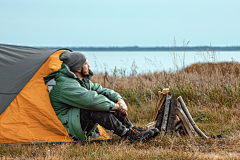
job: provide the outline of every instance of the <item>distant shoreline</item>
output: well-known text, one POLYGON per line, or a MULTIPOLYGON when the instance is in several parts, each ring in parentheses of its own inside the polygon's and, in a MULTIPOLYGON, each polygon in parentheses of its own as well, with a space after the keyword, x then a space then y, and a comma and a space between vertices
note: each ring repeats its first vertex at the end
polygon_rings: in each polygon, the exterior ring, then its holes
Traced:
MULTIPOLYGON (((180 46, 172 47, 164 47, 166 46, 160 47, 147 47, 131 46, 127 46, 125 47, 59 47, 62 48, 66 48, 70 49, 74 51, 93 51, 97 52, 104 51, 165 51, 163 52, 169 51, 173 52, 184 51, 186 52, 191 51, 212 51, 210 52, 216 51, 214 52, 223 51, 240 51, 240 46, 223 46, 225 47, 219 46, 196 46, 178 47, 180 46)), ((47 48, 51 48, 53 47, 49 47, 47 48)))

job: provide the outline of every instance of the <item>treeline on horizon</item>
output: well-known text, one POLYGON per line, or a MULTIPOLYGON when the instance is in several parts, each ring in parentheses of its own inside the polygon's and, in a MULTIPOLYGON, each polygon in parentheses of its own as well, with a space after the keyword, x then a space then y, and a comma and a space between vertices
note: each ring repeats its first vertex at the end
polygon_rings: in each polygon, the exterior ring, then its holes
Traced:
POLYGON ((240 46, 189 46, 185 47, 179 46, 171 47, 163 46, 149 47, 131 46, 126 46, 120 47, 116 46, 106 47, 97 47, 92 46, 88 47, 63 47, 66 48, 77 51, 177 51, 216 51, 240 51, 240 46))

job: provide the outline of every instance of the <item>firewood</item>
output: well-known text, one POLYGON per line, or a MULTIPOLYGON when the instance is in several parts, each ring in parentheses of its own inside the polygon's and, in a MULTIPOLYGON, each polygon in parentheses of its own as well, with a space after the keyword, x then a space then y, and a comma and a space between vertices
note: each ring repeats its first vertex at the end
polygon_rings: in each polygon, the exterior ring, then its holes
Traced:
POLYGON ((147 130, 155 128, 156 122, 158 121, 154 121, 149 123, 142 129, 147 130))
POLYGON ((192 117, 189 112, 181 96, 177 98, 179 102, 180 103, 182 108, 191 124, 192 124, 193 127, 200 136, 206 138, 207 140, 208 137, 201 131, 193 120, 192 117))
POLYGON ((182 121, 177 125, 176 124, 175 131, 179 131, 178 130, 182 125, 183 124, 182 121))
POLYGON ((176 125, 175 130, 176 128, 175 132, 178 133, 176 134, 180 136, 180 132, 182 128, 182 130, 185 135, 189 135, 188 134, 185 127, 184 126, 182 121, 180 121, 180 123, 176 125))
POLYGON ((158 112, 156 119, 157 122, 156 123, 155 127, 159 129, 160 130, 161 130, 161 126, 163 119, 165 107, 164 103, 158 112))
POLYGON ((180 138, 180 133, 178 129, 176 132, 178 137, 179 136, 180 138))
POLYGON ((193 127, 189 121, 187 117, 181 107, 180 103, 178 103, 177 113, 179 117, 183 123, 183 125, 187 132, 190 137, 196 136, 197 138, 198 136, 193 127))
POLYGON ((165 135, 164 134, 166 131, 167 121, 168 119, 169 109, 171 97, 171 95, 169 92, 166 96, 165 108, 164 111, 162 123, 161 128, 161 135, 165 135))
POLYGON ((168 134, 170 132, 174 132, 175 130, 175 124, 177 109, 177 100, 175 98, 171 98, 170 103, 170 108, 168 118, 167 126, 167 130, 168 134))
POLYGON ((162 92, 158 91, 158 98, 152 120, 152 122, 148 123, 143 129, 147 130, 155 127, 159 129, 162 136, 166 133, 172 133, 170 134, 180 135, 180 132, 191 137, 196 137, 201 136, 205 138, 208 138, 197 126, 193 120, 184 102, 183 101, 181 96, 176 99, 172 98, 171 96, 171 92, 166 92, 166 94, 162 92))
POLYGON ((176 117, 175 124, 177 124, 180 120, 177 114, 176 117))
POLYGON ((182 124, 181 127, 182 128, 184 133, 186 134, 184 135, 189 135, 185 127, 184 128, 184 124, 182 124))
POLYGON ((155 121, 157 117, 158 113, 158 112, 162 106, 166 98, 166 95, 163 93, 159 91, 158 92, 158 98, 155 109, 153 116, 152 121, 155 121))

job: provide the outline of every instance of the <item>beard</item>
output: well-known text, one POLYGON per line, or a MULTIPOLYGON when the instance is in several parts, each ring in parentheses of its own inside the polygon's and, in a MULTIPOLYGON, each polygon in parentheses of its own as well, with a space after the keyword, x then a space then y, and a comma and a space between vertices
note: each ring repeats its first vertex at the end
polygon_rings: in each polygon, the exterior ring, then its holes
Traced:
POLYGON ((85 82, 89 82, 90 78, 93 76, 93 73, 89 68, 87 72, 85 71, 86 72, 82 71, 81 70, 81 74, 83 78, 82 80, 85 82))
POLYGON ((84 77, 88 75, 89 74, 89 70, 86 70, 82 69, 81 72, 82 77, 84 77))

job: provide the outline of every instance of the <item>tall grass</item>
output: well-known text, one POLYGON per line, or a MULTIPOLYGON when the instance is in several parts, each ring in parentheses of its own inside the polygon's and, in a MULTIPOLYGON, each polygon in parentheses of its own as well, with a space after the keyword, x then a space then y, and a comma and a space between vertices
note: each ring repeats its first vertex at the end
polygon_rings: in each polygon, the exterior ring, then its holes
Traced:
POLYGON ((93 81, 101 84, 107 88, 113 88, 113 78, 114 80, 114 90, 121 94, 129 106, 129 118, 135 123, 140 123, 150 122, 157 98, 157 92, 165 88, 169 87, 175 98, 181 95, 188 106, 193 116, 197 122, 201 122, 200 126, 205 130, 205 127, 209 128, 208 123, 212 125, 213 130, 207 130, 208 134, 217 134, 226 133, 230 134, 226 128, 232 130, 237 128, 240 126, 236 123, 239 119, 238 116, 239 112, 240 96, 239 92, 240 90, 240 79, 239 74, 240 68, 240 64, 236 62, 228 62, 214 63, 211 62, 207 63, 197 63, 187 67, 177 72, 159 72, 125 76, 111 76, 104 74, 98 74, 93 77, 93 81), (213 123, 218 123, 218 125, 213 125, 213 123))
POLYGON ((218 63, 210 61, 204 63, 197 63, 187 67, 179 69, 177 72, 165 71, 152 73, 136 74, 133 66, 133 71, 131 75, 125 76, 124 72, 115 68, 113 73, 100 73, 93 76, 92 81, 100 84, 104 87, 113 89, 122 95, 128 106, 129 110, 129 119, 136 125, 143 126, 151 121, 157 99, 157 92, 169 86, 174 98, 182 96, 193 118, 201 130, 211 137, 222 136, 222 138, 211 138, 207 140, 199 138, 190 138, 186 136, 181 137, 167 136, 159 136, 146 142, 134 143, 130 143, 127 141, 122 141, 120 138, 108 131, 112 137, 112 140, 108 141, 85 143, 40 144, 26 145, 18 145, 0 146, 0 159, 99 159, 238 159, 240 156, 240 101, 240 79, 239 75, 240 68, 240 64, 236 62, 224 62, 218 63))

